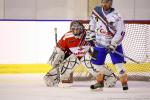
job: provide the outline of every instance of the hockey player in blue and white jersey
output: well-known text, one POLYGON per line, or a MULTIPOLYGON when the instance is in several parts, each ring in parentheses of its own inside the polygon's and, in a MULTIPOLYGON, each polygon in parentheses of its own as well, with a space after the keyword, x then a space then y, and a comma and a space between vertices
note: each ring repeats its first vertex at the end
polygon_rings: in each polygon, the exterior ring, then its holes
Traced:
POLYGON ((105 66, 104 64, 106 57, 107 54, 110 54, 111 59, 113 64, 116 66, 119 76, 119 78, 122 84, 123 90, 128 90, 127 77, 126 69, 123 66, 125 62, 124 57, 123 57, 119 55, 112 51, 116 51, 123 54, 122 44, 121 43, 124 37, 125 33, 124 24, 122 19, 118 13, 116 12, 114 8, 112 8, 112 4, 113 0, 102 0, 101 2, 101 6, 96 6, 93 11, 90 19, 89 26, 89 30, 91 30, 87 33, 86 40, 89 41, 93 40, 95 41, 95 45, 92 60, 91 58, 91 63, 95 66, 99 67, 99 73, 97 76, 97 83, 93 85, 91 85, 91 89, 102 88, 104 87, 103 82, 104 74, 107 73, 104 66, 105 66))

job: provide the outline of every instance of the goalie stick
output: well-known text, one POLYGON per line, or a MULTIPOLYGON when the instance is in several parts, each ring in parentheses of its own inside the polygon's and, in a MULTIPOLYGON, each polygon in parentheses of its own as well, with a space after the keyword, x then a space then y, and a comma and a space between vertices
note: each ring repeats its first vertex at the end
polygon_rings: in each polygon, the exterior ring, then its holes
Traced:
MULTIPOLYGON (((55 38, 55 44, 57 47, 57 28, 54 28, 55 38)), ((47 64, 49 64, 51 59, 52 59, 53 55, 51 56, 50 57, 48 60, 47 64)))
MULTIPOLYGON (((60 81, 60 74, 61 76, 60 72, 60 68, 58 64, 57 69, 57 74, 58 84, 60 81)), ((57 28, 54 28, 55 38, 55 43, 57 47, 57 28)))
MULTIPOLYGON (((57 70, 57 78, 59 84, 60 81, 60 77, 61 73, 60 75, 60 70, 59 66, 55 66, 57 67, 52 67, 51 71, 52 70, 56 68, 57 70)), ((57 28, 54 28, 55 38, 55 43, 57 47, 57 28)), ((53 59, 54 55, 51 55, 47 63, 48 64, 50 64, 50 60, 53 59)))

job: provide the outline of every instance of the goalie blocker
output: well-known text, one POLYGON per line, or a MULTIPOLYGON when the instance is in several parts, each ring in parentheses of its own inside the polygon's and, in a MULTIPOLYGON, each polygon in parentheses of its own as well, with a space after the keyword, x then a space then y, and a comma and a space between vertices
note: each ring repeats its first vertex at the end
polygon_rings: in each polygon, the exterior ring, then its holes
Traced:
MULTIPOLYGON (((64 58, 65 54, 60 48, 56 47, 54 51, 50 60, 49 59, 49 64, 52 65, 53 68, 44 76, 44 80, 47 86, 52 87, 52 86, 56 86, 60 83, 59 82, 57 78, 57 67, 60 67, 60 74, 61 72, 60 78, 61 82, 66 82, 64 83, 68 82, 70 82, 68 83, 73 82, 73 78, 72 77, 71 79, 70 74, 72 74, 74 70, 77 66, 79 66, 80 62, 84 67, 86 67, 90 74, 94 77, 96 77, 99 73, 100 69, 102 71, 104 71, 105 75, 104 73, 104 86, 107 87, 114 87, 116 83, 117 79, 115 75, 111 70, 106 67, 105 68, 104 70, 101 69, 101 68, 94 65, 90 63, 91 57, 89 53, 88 52, 80 59, 79 59, 73 54, 72 54, 68 57, 65 59, 64 58)), ((73 77, 73 75, 71 76, 73 77)))

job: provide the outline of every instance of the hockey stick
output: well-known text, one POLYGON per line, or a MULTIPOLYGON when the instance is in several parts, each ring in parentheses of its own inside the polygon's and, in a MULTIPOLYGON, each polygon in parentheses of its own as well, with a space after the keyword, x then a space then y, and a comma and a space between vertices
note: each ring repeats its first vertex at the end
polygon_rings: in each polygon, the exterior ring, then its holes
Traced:
MULTIPOLYGON (((60 74, 61 76, 60 70, 59 63, 57 67, 56 66, 57 70, 57 74, 58 84, 60 81, 60 76, 61 78, 60 74)), ((55 43, 57 47, 57 28, 54 28, 55 38, 55 43)))
POLYGON ((92 11, 95 12, 93 14, 99 18, 97 19, 100 19, 102 23, 106 26, 107 30, 111 31, 108 29, 111 28, 109 29, 116 30, 111 26, 113 25, 110 25, 106 19, 105 17, 105 21, 96 11, 92 11), (109 27, 110 28, 108 28, 108 27, 109 27))
MULTIPOLYGON (((146 58, 142 61, 137 61, 126 55, 119 52, 115 50, 111 51, 121 56, 126 58, 135 63, 140 64, 144 64, 142 63, 146 62, 148 56, 146 56, 146 58)), ((101 44, 99 45, 107 49, 109 48, 101 44)))
POLYGON ((55 36, 55 43, 57 47, 57 28, 54 28, 55 36))
MULTIPOLYGON (((104 19, 103 17, 100 16, 96 11, 93 11, 93 14, 98 17, 99 20, 100 18, 101 22, 104 24, 109 32, 109 28, 111 29, 114 30, 113 27, 108 22, 107 20, 104 19), (110 27, 108 28, 108 27, 110 27)), ((113 52, 132 61, 133 62, 138 64, 144 63, 144 61, 141 62, 135 60, 123 54, 116 51, 115 49, 113 52)), ((107 49, 107 47, 102 45, 101 46, 107 49)), ((147 57, 147 56, 146 56, 147 57)), ((145 59, 144 59, 145 60, 145 59)))
MULTIPOLYGON (((57 28, 54 28, 55 38, 55 43, 57 47, 57 28)), ((49 64, 51 59, 52 59, 54 55, 51 55, 47 62, 47 64, 49 64)))
MULTIPOLYGON (((60 80, 60 71, 59 64, 57 65, 54 67, 53 66, 51 70, 56 69, 57 71, 57 77, 56 80, 57 78, 59 84, 60 80)), ((47 64, 51 64, 50 60, 51 62, 52 58, 53 60, 56 53, 53 53, 48 60, 47 64)), ((55 38, 55 43, 57 47, 57 28, 54 28, 55 38)))
POLYGON ((126 55, 116 51, 115 49, 114 51, 111 51, 121 56, 126 58, 135 63, 140 64, 141 62, 135 60, 127 56, 126 55))

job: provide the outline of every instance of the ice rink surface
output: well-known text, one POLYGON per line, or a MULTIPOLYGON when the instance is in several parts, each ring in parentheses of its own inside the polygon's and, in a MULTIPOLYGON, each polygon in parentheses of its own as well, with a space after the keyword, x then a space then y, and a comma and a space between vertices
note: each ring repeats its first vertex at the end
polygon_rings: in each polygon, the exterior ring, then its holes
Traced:
POLYGON ((63 88, 57 87, 46 87, 44 82, 43 79, 44 74, 0 74, 0 100, 150 100, 150 82, 136 81, 129 81, 129 89, 127 92, 123 92, 119 81, 114 88, 104 88, 104 90, 102 91, 91 91, 89 87, 93 82, 88 81, 80 82, 75 82, 72 86, 72 87, 63 88))

